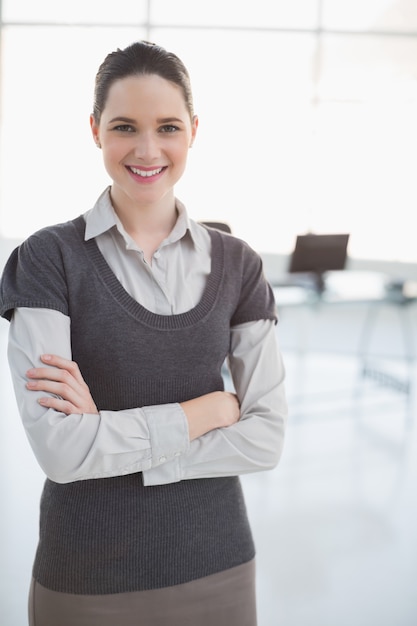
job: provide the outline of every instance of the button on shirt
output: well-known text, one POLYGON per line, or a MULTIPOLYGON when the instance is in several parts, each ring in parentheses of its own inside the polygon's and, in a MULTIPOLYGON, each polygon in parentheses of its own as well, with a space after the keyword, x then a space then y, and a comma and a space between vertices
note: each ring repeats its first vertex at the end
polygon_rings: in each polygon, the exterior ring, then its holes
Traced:
MULTIPOLYGON (((102 411, 98 414, 68 415, 39 406, 38 399, 46 393, 26 390, 26 371, 32 367, 40 367, 40 354, 53 353, 71 360, 70 319, 61 313, 47 309, 18 308, 14 313, 9 332, 9 361, 19 409, 30 442, 39 463, 49 478, 57 482, 68 482, 143 472, 144 485, 165 484, 185 479, 233 475, 272 468, 278 461, 282 447, 287 413, 284 385, 284 367, 278 346, 275 324, 269 319, 242 324, 231 329, 231 350, 228 365, 241 408, 241 420, 231 427, 213 430, 190 443, 187 419, 179 404, 175 403, 117 411, 102 411)), ((176 200, 178 217, 174 228, 155 253, 150 264, 145 261, 143 252, 125 230, 112 206, 108 187, 102 194, 93 208, 85 214, 86 225, 85 240, 95 238, 100 251, 126 291, 146 308, 156 314, 169 315, 182 313, 194 307, 200 300, 211 265, 210 254, 210 238, 205 228, 190 219, 182 203, 176 200)))

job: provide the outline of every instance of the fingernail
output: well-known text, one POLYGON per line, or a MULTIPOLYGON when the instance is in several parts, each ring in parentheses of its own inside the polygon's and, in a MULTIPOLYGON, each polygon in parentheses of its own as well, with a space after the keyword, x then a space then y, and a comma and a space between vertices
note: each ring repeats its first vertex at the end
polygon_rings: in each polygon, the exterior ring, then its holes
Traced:
POLYGON ((45 355, 42 355, 42 360, 48 361, 51 360, 51 355, 47 354, 43 354, 45 355))

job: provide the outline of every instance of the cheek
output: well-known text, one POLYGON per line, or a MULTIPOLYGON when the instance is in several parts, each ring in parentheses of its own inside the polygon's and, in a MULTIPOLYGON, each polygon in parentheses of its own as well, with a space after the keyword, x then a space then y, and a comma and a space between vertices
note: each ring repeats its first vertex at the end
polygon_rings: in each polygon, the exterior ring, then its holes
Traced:
POLYGON ((117 151, 110 149, 107 145, 102 151, 103 165, 109 176, 113 179, 117 177, 117 173, 120 169, 120 155, 118 155, 117 151))
POLYGON ((102 146, 103 158, 105 163, 110 165, 111 164, 116 164, 125 156, 126 152, 121 145, 116 142, 106 142, 106 144, 102 146))
POLYGON ((189 150, 189 145, 188 141, 184 141, 186 142, 182 142, 173 148, 172 153, 171 151, 172 157, 176 162, 181 163, 185 163, 187 159, 189 150))

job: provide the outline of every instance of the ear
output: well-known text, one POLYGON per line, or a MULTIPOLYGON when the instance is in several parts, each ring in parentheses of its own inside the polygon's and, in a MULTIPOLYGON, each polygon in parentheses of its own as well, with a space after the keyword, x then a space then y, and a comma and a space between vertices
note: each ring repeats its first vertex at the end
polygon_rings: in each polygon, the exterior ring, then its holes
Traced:
POLYGON ((192 120, 191 137, 190 146, 191 148, 193 144, 197 133, 198 125, 199 121, 197 115, 194 115, 192 120))
POLYGON ((94 141, 96 143, 97 147, 101 148, 101 145, 99 137, 99 127, 96 123, 93 115, 91 113, 90 118, 90 125, 94 141))

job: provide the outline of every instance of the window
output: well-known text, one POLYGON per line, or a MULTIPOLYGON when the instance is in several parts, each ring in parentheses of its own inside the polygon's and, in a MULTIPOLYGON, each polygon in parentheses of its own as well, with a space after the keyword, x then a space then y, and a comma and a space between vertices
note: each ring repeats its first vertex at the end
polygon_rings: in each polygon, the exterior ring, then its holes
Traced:
POLYGON ((109 181, 90 135, 88 120, 92 105, 94 74, 107 52, 142 37, 162 44, 178 54, 190 70, 200 127, 184 179, 178 184, 177 193, 195 219, 229 221, 235 233, 261 252, 290 253, 297 234, 308 232, 351 232, 349 253, 356 257, 417 262, 412 225, 417 198, 415 175, 417 168, 417 66, 417 10, 415 0, 257 0, 214 0, 203 5, 192 0, 122 0, 107 4, 97 0, 57 3, 52 0, 3 0, 1 34, 2 51, 0 143, 0 233, 6 237, 23 238, 44 225, 69 219, 87 210, 109 181))

